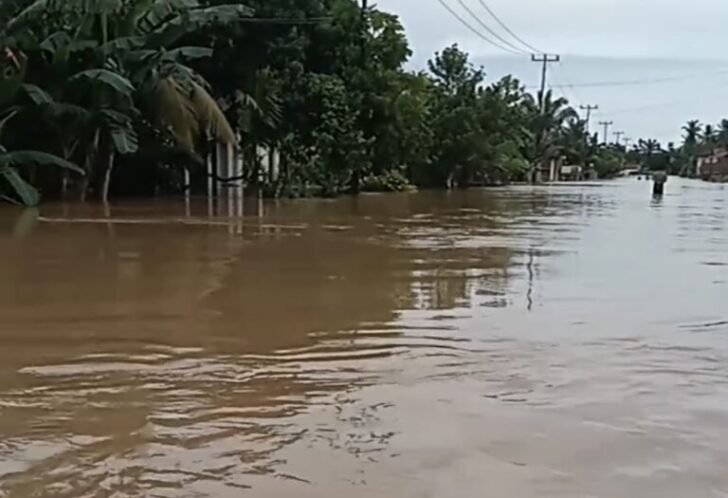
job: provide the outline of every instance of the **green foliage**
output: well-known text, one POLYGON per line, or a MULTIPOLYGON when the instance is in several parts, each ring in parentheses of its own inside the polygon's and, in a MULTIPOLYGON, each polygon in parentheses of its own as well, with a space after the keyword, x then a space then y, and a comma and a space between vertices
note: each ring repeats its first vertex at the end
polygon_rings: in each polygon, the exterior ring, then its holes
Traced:
POLYGON ((81 166, 85 176, 58 175, 44 169, 36 174, 44 192, 62 193, 67 187, 84 197, 89 192, 105 199, 112 179, 125 191, 165 192, 176 189, 182 166, 194 172, 193 191, 201 191, 206 181, 201 160, 212 140, 236 144, 245 158, 245 180, 272 195, 334 195, 362 190, 399 191, 417 187, 452 188, 524 180, 554 160, 589 165, 601 152, 567 101, 550 94, 531 96, 514 77, 489 82, 484 68, 476 67, 456 44, 437 53, 422 73, 406 68, 411 52, 404 28, 397 16, 373 7, 362 13, 357 2, 350 0, 10 0, 0 3, 0 117, 12 111, 14 125, 4 139, 10 149, 40 149, 81 166), (277 172, 261 156, 261 149, 273 150, 281 159, 277 172))
MULTIPOLYGON (((51 166, 73 171, 79 173, 84 173, 78 166, 54 155, 36 151, 13 151, 9 152, 0 146, 0 175, 11 188, 22 204, 26 206, 37 206, 40 201, 40 192, 22 177, 18 170, 19 167, 32 165, 51 166)), ((2 196, 7 199, 7 196, 2 196)))
POLYGON ((623 156, 617 148, 608 148, 603 148, 595 155, 593 160, 594 168, 599 178, 606 179, 616 177, 623 168, 623 156))
POLYGON ((391 170, 378 175, 374 175, 364 178, 362 186, 362 190, 366 192, 406 192, 416 190, 416 187, 409 182, 407 178, 402 172, 395 170, 391 170))
MULTIPOLYGON (((131 156, 147 152, 140 149, 143 133, 154 135, 173 154, 181 148, 194 158, 210 138, 234 143, 238 139, 218 103, 207 91, 205 78, 187 63, 214 56, 211 48, 180 41, 201 31, 231 24, 251 15, 253 11, 240 4, 209 5, 199 0, 16 0, 13 8, 0 12, 6 21, 0 33, 0 66, 7 68, 0 84, 0 109, 20 107, 10 139, 12 148, 45 146, 51 152, 84 165, 87 176, 79 186, 83 198, 89 190, 106 197, 117 154, 131 156)), ((61 177, 57 177, 56 184, 61 185, 61 177)), ((65 189, 66 178, 64 174, 62 184, 65 189)), ((166 160, 160 156, 158 165, 166 160)))

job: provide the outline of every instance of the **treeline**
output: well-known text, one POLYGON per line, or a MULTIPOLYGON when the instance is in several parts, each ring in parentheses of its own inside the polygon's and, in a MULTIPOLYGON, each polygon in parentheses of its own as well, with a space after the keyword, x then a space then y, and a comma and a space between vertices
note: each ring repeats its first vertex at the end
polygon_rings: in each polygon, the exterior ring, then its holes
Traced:
POLYGON ((42 195, 106 199, 111 196, 174 194, 188 189, 201 194, 207 181, 204 160, 213 142, 234 143, 245 157, 245 181, 273 196, 333 195, 364 190, 401 190, 417 187, 448 188, 526 180, 551 162, 594 166, 603 177, 615 174, 624 164, 624 149, 599 143, 566 100, 550 94, 532 95, 511 76, 494 82, 456 46, 445 48, 429 62, 428 71, 413 72, 405 68, 411 52, 403 27, 397 17, 372 7, 364 13, 353 0, 247 0, 243 3, 215 0, 4 0, 0 5, 0 193, 5 199, 35 205, 42 195), (261 163, 260 149, 274 151, 280 158, 279 172, 273 174, 261 163))
POLYGON ((682 128, 682 141, 678 144, 670 142, 663 146, 658 140, 652 139, 641 140, 631 149, 626 152, 627 161, 642 165, 645 169, 666 171, 671 174, 687 177, 697 177, 697 166, 699 157, 712 155, 719 150, 728 151, 728 119, 723 119, 718 125, 708 124, 703 124, 698 120, 688 121, 682 128))

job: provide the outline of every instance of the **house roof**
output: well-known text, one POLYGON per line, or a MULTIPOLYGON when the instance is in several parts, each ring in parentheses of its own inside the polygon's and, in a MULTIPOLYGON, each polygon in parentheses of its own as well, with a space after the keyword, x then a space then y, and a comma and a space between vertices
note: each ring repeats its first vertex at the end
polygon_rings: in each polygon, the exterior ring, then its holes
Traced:
POLYGON ((708 158, 706 157, 716 157, 720 158, 728 156, 728 150, 724 147, 718 147, 712 150, 705 150, 699 153, 698 157, 708 158))

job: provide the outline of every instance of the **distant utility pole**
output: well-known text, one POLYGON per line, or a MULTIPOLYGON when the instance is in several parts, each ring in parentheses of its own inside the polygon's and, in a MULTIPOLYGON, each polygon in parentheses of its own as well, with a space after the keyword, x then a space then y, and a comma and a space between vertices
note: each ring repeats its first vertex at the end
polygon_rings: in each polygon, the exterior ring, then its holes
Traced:
POLYGON ((539 98, 539 104, 542 112, 544 107, 547 78, 548 65, 549 63, 560 62, 560 55, 544 54, 538 55, 532 54, 531 58, 532 62, 542 63, 542 71, 540 91, 539 98))
POLYGON ((613 121, 600 121, 599 124, 600 125, 604 127, 604 144, 606 145, 608 142, 608 138, 609 134, 608 133, 609 127, 613 125, 613 121))
POLYGON ((620 146, 621 137, 624 136, 625 132, 621 131, 618 131, 613 133, 614 137, 615 135, 615 141, 616 145, 620 146))
POLYGON ((586 112, 585 122, 586 124, 586 130, 587 134, 589 134, 590 128, 590 123, 591 115, 592 111, 600 109, 598 105, 582 105, 581 104, 580 109, 586 112))
POLYGON ((628 137, 623 138, 625 149, 627 152, 629 149, 629 145, 632 143, 633 139, 628 137))

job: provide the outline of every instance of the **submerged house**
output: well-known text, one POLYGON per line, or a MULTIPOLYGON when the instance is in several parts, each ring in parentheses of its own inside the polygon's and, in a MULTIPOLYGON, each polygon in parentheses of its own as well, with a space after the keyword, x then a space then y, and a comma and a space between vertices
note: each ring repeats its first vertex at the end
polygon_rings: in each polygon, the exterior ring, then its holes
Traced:
POLYGON ((536 170, 536 183, 553 182, 583 181, 584 180, 593 179, 593 168, 584 168, 583 166, 566 164, 566 157, 552 160, 547 164, 543 165, 536 170))
POLYGON ((723 147, 718 147, 698 157, 697 161, 696 172, 697 177, 705 180, 714 181, 728 181, 728 150, 723 147))

